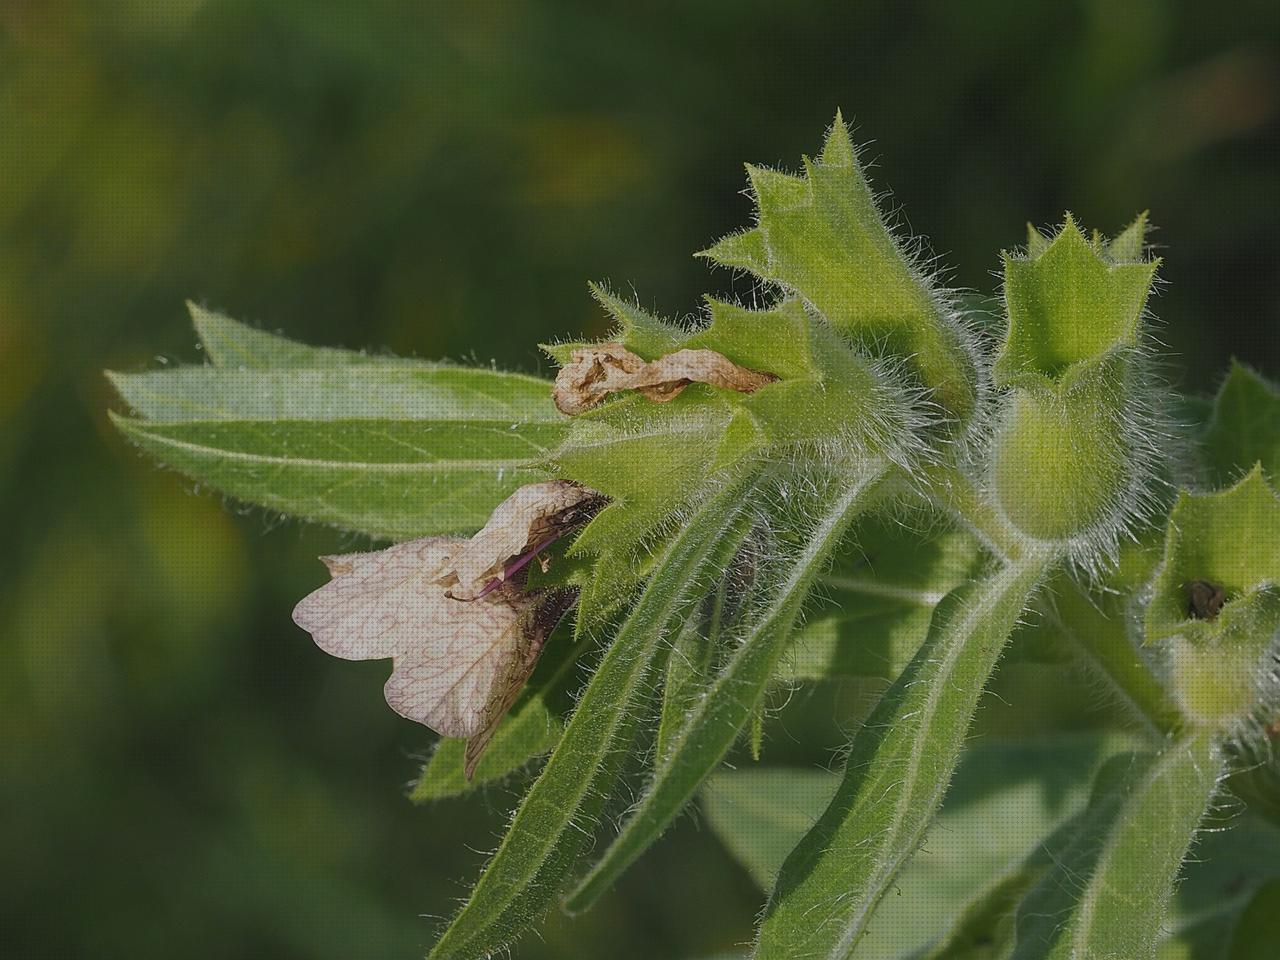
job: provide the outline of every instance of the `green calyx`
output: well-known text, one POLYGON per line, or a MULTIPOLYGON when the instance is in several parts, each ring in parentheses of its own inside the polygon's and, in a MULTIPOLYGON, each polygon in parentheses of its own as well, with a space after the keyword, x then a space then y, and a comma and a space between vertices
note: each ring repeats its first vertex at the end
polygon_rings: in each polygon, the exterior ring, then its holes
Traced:
POLYGON ((1188 716, 1199 721, 1220 723, 1246 715, 1256 704, 1259 661, 1280 627, 1280 499, 1257 466, 1234 486, 1224 491, 1200 495, 1182 493, 1170 517, 1163 564, 1156 577, 1145 617, 1146 642, 1168 642, 1174 691, 1188 716))
POLYGON ((1129 444, 1126 440, 1121 405, 1126 382, 1116 361, 1084 372, 1060 389, 1017 389, 1010 397, 997 433, 993 464, 995 487, 1006 516, 1023 532, 1041 540, 1065 540, 1101 522, 1114 511, 1116 500, 1129 486, 1129 444))
POLYGON ((1117 250, 1127 257, 1134 249, 1131 233, 1146 226, 1142 216, 1113 243, 1087 240, 1069 214, 1060 233, 1050 242, 1031 243, 1027 257, 1004 257, 1005 295, 1010 325, 1007 339, 994 367, 993 375, 998 387, 1059 382, 1079 365, 1097 361, 1114 349, 1138 345, 1141 317, 1159 260, 1116 259, 1117 250))
POLYGON ((883 219, 857 156, 847 127, 838 113, 818 159, 804 158, 804 177, 748 165, 747 170, 758 207, 758 227, 727 237, 699 254, 724 266, 747 271, 798 296, 818 310, 834 329, 904 360, 951 416, 962 421, 972 413, 976 400, 977 373, 959 328, 954 325, 932 285, 912 262, 883 219))
POLYGON ((1069 215, 1062 230, 1051 241, 1032 229, 1026 257, 1005 256, 1005 297, 1009 319, 1009 333, 992 371, 995 384, 1012 390, 997 430, 993 469, 996 494, 1008 518, 1025 533, 1040 540, 1068 540, 1123 517, 1124 499, 1137 487, 1135 472, 1142 462, 1132 438, 1135 415, 1143 410, 1139 369, 1142 313, 1158 262, 1140 260, 1145 216, 1109 243, 1101 238, 1087 239, 1069 215))
POLYGON ((1177 634, 1212 643, 1233 632, 1239 618, 1252 618, 1254 599, 1272 593, 1280 583, 1280 500, 1265 478, 1260 463, 1235 485, 1223 491, 1205 494, 1181 493, 1170 517, 1163 561, 1146 614, 1147 639, 1156 640, 1177 634), (1193 614, 1189 590, 1194 583, 1209 584, 1223 591, 1219 611, 1211 616, 1193 614))
MULTIPOLYGON (((877 458, 899 445, 913 443, 919 426, 907 392, 890 386, 872 364, 858 355, 820 318, 794 298, 762 311, 715 300, 707 299, 708 324, 693 331, 659 319, 597 287, 593 292, 617 323, 610 339, 649 361, 682 349, 712 349, 742 367, 772 374, 778 379, 749 394, 693 383, 671 401, 659 403, 631 392, 616 395, 570 421, 568 437, 545 461, 548 471, 600 491, 612 500, 581 533, 570 550, 574 556, 595 558, 579 575, 582 597, 579 621, 589 625, 632 589, 641 575, 640 560, 670 528, 670 520, 717 483, 760 456, 805 443, 877 458)), ((564 344, 543 348, 562 365, 583 344, 564 344)))

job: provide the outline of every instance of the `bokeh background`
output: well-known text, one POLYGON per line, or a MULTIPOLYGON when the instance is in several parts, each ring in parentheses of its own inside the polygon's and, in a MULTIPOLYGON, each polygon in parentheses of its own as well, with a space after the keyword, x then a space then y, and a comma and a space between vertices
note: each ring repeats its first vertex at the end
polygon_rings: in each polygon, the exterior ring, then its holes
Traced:
MULTIPOLYGON (((748 218, 742 161, 797 166, 841 106, 877 162, 872 175, 961 286, 992 292, 999 249, 1023 242, 1026 221, 1057 223, 1066 209, 1108 232, 1150 207, 1168 283, 1156 303, 1182 387, 1211 390, 1231 354, 1279 376, 1280 6, 1272 0, 1112 0, 822 3, 362 2, 271 0, 0 0, 0 950, 11 957, 396 958, 418 956, 496 838, 516 788, 418 809, 402 796, 431 735, 391 714, 379 696, 386 665, 330 662, 290 622, 291 605, 323 578, 314 556, 352 545, 335 532, 275 520, 198 493, 136 456, 106 425, 113 398, 99 371, 200 359, 182 304, 188 297, 306 341, 546 370, 533 345, 554 336, 604 330, 583 281, 604 278, 670 315, 695 309, 702 292, 732 293, 732 280, 688 256, 748 218)), ((521 957, 684 958, 717 952, 747 938, 760 895, 695 818, 689 818, 586 918, 552 920, 521 957)), ((840 695, 804 695, 768 748, 784 761, 824 760, 839 743, 840 695)), ((1013 723, 1018 696, 984 707, 988 727, 1013 723)))

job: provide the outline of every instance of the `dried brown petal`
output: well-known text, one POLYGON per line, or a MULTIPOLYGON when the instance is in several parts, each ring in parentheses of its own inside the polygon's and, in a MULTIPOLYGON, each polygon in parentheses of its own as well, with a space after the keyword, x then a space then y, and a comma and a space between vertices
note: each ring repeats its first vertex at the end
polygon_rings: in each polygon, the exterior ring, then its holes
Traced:
POLYGON ((561 368, 552 392, 557 408, 563 413, 577 415, 597 405, 613 392, 633 389, 654 402, 665 402, 675 398, 691 383, 698 382, 720 388, 749 393, 777 379, 772 375, 737 365, 718 352, 707 349, 681 349, 649 363, 616 342, 574 350, 570 363, 561 368))
POLYGON ((451 567, 445 572, 456 577, 457 585, 449 591, 456 598, 466 600, 478 597, 493 580, 502 580, 507 562, 561 535, 567 527, 582 520, 586 508, 602 499, 596 491, 565 481, 557 480, 523 486, 496 508, 483 528, 455 554, 451 567))

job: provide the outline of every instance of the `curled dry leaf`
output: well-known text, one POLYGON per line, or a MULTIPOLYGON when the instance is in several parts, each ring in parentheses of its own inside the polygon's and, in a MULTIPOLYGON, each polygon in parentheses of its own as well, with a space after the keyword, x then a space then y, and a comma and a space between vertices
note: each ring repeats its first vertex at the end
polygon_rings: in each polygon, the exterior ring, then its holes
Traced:
POLYGON ((547 637, 575 599, 570 590, 527 592, 510 576, 602 499, 598 493, 566 483, 555 482, 524 487, 498 508, 487 525, 472 541, 450 537, 431 537, 398 544, 384 550, 322 558, 333 579, 303 599, 294 610, 294 619, 326 653, 348 660, 393 659, 393 671, 383 690, 393 710, 446 736, 468 739, 465 773, 469 779, 483 749, 534 669, 547 637), (509 567, 507 562, 522 553, 527 554, 509 567))
POLYGON ((750 393, 777 379, 774 375, 737 365, 718 352, 707 349, 682 349, 649 362, 616 343, 606 343, 573 351, 571 362, 559 370, 553 391, 554 402, 561 412, 571 415, 579 414, 597 405, 614 392, 635 389, 651 401, 664 402, 674 399, 691 383, 703 383, 719 388, 750 393))

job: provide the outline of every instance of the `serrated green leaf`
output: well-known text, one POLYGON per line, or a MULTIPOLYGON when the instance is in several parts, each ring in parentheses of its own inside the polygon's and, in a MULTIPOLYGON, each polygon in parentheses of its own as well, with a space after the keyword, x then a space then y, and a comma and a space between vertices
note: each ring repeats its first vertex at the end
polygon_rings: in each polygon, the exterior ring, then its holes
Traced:
POLYGON ((1261 464, 1266 475, 1274 482, 1280 475, 1280 392, 1275 385, 1247 367, 1233 361, 1230 372, 1216 395, 1203 442, 1206 462, 1213 482, 1220 486, 1233 483, 1257 463, 1261 464))
POLYGON ((350 350, 309 346, 235 320, 228 316, 188 301, 187 305, 195 328, 200 338, 205 355, 214 366, 226 368, 259 369, 278 367, 329 367, 356 364, 415 364, 428 368, 434 365, 419 361, 393 360, 350 350))
POLYGON ((1099 781, 1098 797, 1070 848, 1055 858, 1055 866, 1028 894, 1017 910, 1015 960, 1071 960, 1082 957, 1140 959, 1156 957, 1176 878, 1225 767, 1215 736, 1201 731, 1171 744, 1158 757, 1136 758, 1128 768, 1105 770, 1099 781))
POLYGON ((505 421, 509 425, 533 422, 566 422, 551 400, 551 384, 538 378, 475 368, 423 365, 415 362, 390 360, 361 364, 302 368, 232 369, 210 366, 189 366, 135 374, 107 373, 112 385, 136 414, 151 420, 171 422, 191 420, 335 420, 365 418, 415 420, 470 420, 505 421))
POLYGON ((807 615, 779 669, 779 680, 818 680, 860 676, 894 679, 912 658, 925 639, 935 606, 952 590, 977 573, 985 556, 976 538, 962 530, 946 530, 926 536, 911 533, 890 517, 869 517, 857 530, 855 550, 848 551, 836 567, 820 579, 821 602, 807 615))
POLYGON ((667 751, 656 758, 653 779, 611 845, 567 901, 567 910, 585 910, 656 840, 684 808, 706 776, 715 768, 750 720, 788 644, 797 618, 815 581, 854 520, 878 501, 891 468, 885 463, 862 464, 857 475, 825 478, 804 493, 804 502, 794 508, 813 520, 796 555, 785 560, 781 580, 768 594, 766 609, 746 631, 740 644, 674 735, 669 738, 667 751))
POLYGON ((954 590, 936 610, 928 639, 855 737, 841 787, 830 806, 784 864, 760 929, 757 958, 768 960, 802 954, 833 958, 848 957, 865 930, 876 904, 917 849, 944 796, 981 693, 1020 614, 1057 556, 1048 548, 1028 546, 1026 553, 983 581, 954 590))
POLYGON ((927 386, 933 387, 940 402, 956 416, 967 416, 974 404, 976 378, 957 329, 950 325, 929 284, 909 260, 881 217, 842 118, 838 114, 817 161, 806 161, 804 178, 750 165, 747 170, 759 212, 759 228, 724 239, 703 254, 723 264, 750 271, 785 288, 812 304, 833 327, 908 361, 927 386))
POLYGON ((1004 291, 1010 325, 1007 340, 992 370, 998 385, 1011 385, 1027 377, 1037 380, 1057 380, 1075 364, 1096 359, 1115 346, 1136 344, 1142 312, 1159 261, 1116 264, 1103 260, 1068 215, 1065 226, 1046 248, 1032 259, 1004 258, 1005 282, 1004 291))
POLYGON ((610 792, 620 759, 619 738, 634 720, 634 705, 646 687, 646 678, 674 624, 682 620, 690 601, 700 596, 740 545, 754 519, 749 506, 758 476, 749 472, 724 487, 700 507, 674 539, 598 666, 554 751, 518 809, 499 848, 485 868, 470 897, 430 953, 432 959, 481 957, 504 947, 551 904, 576 859, 604 797, 610 792))
POLYGON ((280 421, 193 420, 162 423, 112 417, 123 434, 155 458, 203 484, 237 498, 296 517, 328 523, 375 537, 402 540, 432 534, 473 531, 483 525, 495 506, 523 484, 546 478, 531 465, 563 435, 560 424, 527 424, 514 432, 508 423, 376 420, 280 421))

